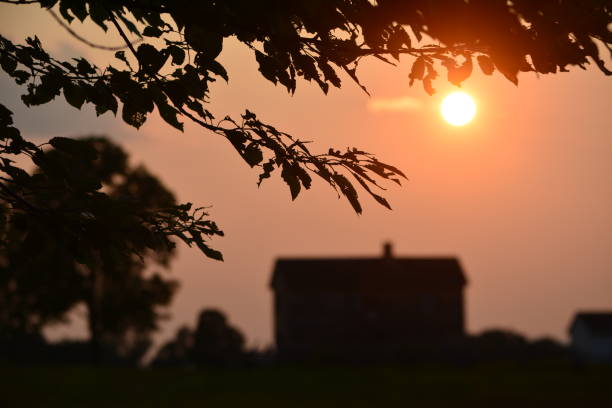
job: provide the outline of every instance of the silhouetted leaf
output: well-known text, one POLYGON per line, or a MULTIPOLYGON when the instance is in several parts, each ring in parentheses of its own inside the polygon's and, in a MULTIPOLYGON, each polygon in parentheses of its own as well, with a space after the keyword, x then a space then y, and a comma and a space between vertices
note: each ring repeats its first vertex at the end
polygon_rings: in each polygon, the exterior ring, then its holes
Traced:
POLYGON ((433 80, 438 77, 436 76, 438 75, 434 68, 432 64, 426 62, 427 74, 422 80, 425 91, 430 95, 431 95, 435 94, 435 90, 433 87, 433 80))
POLYGON ((480 55, 477 59, 480 67, 482 71, 485 75, 491 75, 494 71, 494 65, 490 58, 488 56, 484 55, 480 55))
POLYGON ((447 60, 442 64, 446 66, 448 73, 448 81, 457 86, 460 86, 462 82, 469 78, 472 72, 473 66, 471 56, 466 55, 466 60, 461 66, 457 66, 454 60, 447 60))
POLYGON ((156 38, 161 36, 162 35, 162 31, 159 28, 151 26, 146 26, 142 33, 145 36, 150 37, 154 37, 156 38))
POLYGON ((170 45, 167 49, 170 54, 172 58, 172 64, 175 65, 181 65, 184 63, 185 57, 185 51, 181 48, 175 45, 170 45))
POLYGON ((12 74, 15 70, 17 66, 17 61, 14 59, 5 54, 0 54, 0 65, 4 71, 8 73, 8 74, 12 74))
POLYGON ((196 241, 196 243, 199 249, 209 258, 219 261, 224 261, 224 259, 222 253, 207 246, 204 242, 200 241, 196 241))
POLYGON ((225 81, 229 81, 228 75, 225 69, 221 64, 214 60, 209 62, 206 66, 208 70, 222 77, 225 81))
POLYGON ((264 179, 269 178, 271 174, 274 170, 275 168, 274 163, 275 163, 274 159, 271 159, 262 165, 262 173, 259 175, 258 186, 260 186, 264 179))
POLYGON ((386 199, 378 195, 373 192, 365 181, 359 176, 355 174, 353 174, 354 177, 365 190, 380 204, 391 210, 391 206, 390 205, 386 199))
POLYGON ((425 72, 425 59, 421 57, 418 57, 413 63, 411 71, 409 75, 410 81, 409 85, 412 86, 415 80, 422 80, 425 72))
POLYGON ((160 116, 169 124, 181 131, 183 131, 184 127, 183 123, 179 122, 178 117, 180 113, 179 111, 172 107, 165 101, 157 101, 156 105, 160 113, 160 116))
POLYGON ((130 66, 129 62, 127 59, 125 55, 125 51, 118 51, 115 53, 115 57, 119 59, 125 63, 129 68, 130 66))
POLYGON ((133 102, 124 103, 122 111, 122 117, 125 122, 130 125, 138 129, 143 125, 146 120, 147 116, 147 111, 143 106, 133 102))
POLYGON ((78 85, 71 82, 66 82, 63 87, 63 91, 67 102, 78 109, 80 109, 85 101, 86 95, 84 90, 78 85))
POLYGON ((282 167, 281 176, 290 189, 292 201, 296 199, 301 189, 300 181, 296 171, 296 167, 287 163, 283 163, 282 167))
POLYGON ((347 199, 357 214, 361 214, 362 212, 361 204, 359 203, 358 196, 357 192, 350 182, 342 174, 336 173, 332 175, 332 178, 337 185, 340 191, 347 199))
POLYGON ((168 58, 168 54, 163 53, 159 52, 156 48, 149 44, 144 43, 139 46, 136 54, 140 64, 142 70, 145 70, 152 74, 158 72, 164 64, 168 58))
POLYGON ((201 26, 193 25, 189 25, 185 30, 185 38, 195 51, 201 52, 209 59, 213 60, 219 55, 222 49, 223 37, 220 33, 208 31, 201 26))
POLYGON ((263 159, 263 154, 259 146, 255 144, 251 143, 251 144, 247 145, 243 153, 243 157, 248 164, 252 167, 260 163, 263 159))

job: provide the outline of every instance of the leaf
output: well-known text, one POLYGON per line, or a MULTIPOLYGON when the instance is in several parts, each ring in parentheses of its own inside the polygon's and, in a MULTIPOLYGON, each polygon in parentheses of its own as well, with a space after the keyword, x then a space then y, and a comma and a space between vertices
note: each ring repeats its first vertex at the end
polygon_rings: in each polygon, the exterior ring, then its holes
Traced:
POLYGON ((139 46, 136 55, 138 59, 141 69, 150 73, 150 74, 154 74, 158 72, 162 67, 165 63, 168 57, 168 54, 160 52, 153 46, 149 44, 145 43, 139 46))
POLYGON ((243 132, 236 129, 233 129, 225 131, 226 136, 235 148, 242 154, 244 149, 244 145, 247 140, 247 138, 243 132))
POLYGON ((125 51, 118 51, 115 53, 115 57, 120 60, 124 62, 129 68, 130 66, 129 62, 127 59, 125 55, 125 51))
POLYGON ((311 185, 312 179, 308 173, 301 167, 300 168, 299 164, 295 164, 294 167, 296 174, 300 180, 305 189, 310 189, 311 185))
POLYGON ((218 32, 207 31, 199 26, 195 25, 188 25, 185 29, 185 39, 195 51, 203 53, 209 59, 213 60, 221 53, 223 45, 223 36, 218 32))
POLYGON ((69 2, 65 0, 60 1, 60 13, 64 19, 70 23, 74 18, 69 12, 68 10, 69 6, 68 4, 69 2))
POLYGON ((92 88, 91 86, 84 88, 87 96, 86 100, 94 103, 97 117, 109 111, 116 115, 118 108, 118 104, 117 100, 108 87, 99 80, 92 88))
POLYGON ((105 22, 108 18, 108 14, 104 6, 96 2, 89 2, 89 15, 92 20, 93 21, 106 32, 109 30, 105 22))
POLYGON ((433 80, 438 77, 436 76, 438 75, 434 68, 432 64, 426 62, 427 74, 423 79, 423 86, 425 90, 429 95, 433 95, 436 91, 433 87, 433 80))
POLYGON ((456 66, 455 61, 451 59, 448 60, 443 63, 447 68, 449 82, 457 86, 461 86, 462 82, 466 80, 472 74, 473 66, 471 56, 467 55, 465 56, 466 60, 461 66, 456 66))
POLYGON ((85 101, 86 97, 85 91, 78 85, 76 85, 71 82, 66 82, 63 87, 64 96, 67 102, 78 109, 80 109, 85 101))
POLYGON ((142 107, 133 102, 129 101, 124 103, 122 111, 122 117, 125 122, 130 125, 138 129, 145 123, 147 117, 146 112, 142 107))
POLYGON ((390 35, 387 41, 387 49, 391 51, 391 55, 397 60, 399 61, 400 56, 397 50, 401 48, 405 44, 409 49, 411 46, 411 41, 409 36, 405 30, 402 26, 396 26, 393 31, 390 35))
POLYGON ((224 261, 224 259, 222 253, 209 247, 204 243, 200 241, 197 241, 196 243, 199 249, 208 257, 215 260, 220 261, 224 261))
MULTIPOLYGON (((341 81, 332 66, 326 61, 317 60, 317 65, 323 74, 326 81, 329 82, 334 86, 338 88, 341 86, 341 81)), ((296 85, 294 79, 290 84, 289 92, 294 92, 296 85)))
POLYGON ((362 214, 362 208, 359 202, 357 192, 350 182, 343 175, 338 173, 332 174, 332 178, 339 188, 341 193, 346 197, 353 208, 357 214, 362 214))
MULTIPOLYGON (((132 22, 126 18, 125 18, 123 14, 117 14, 117 16, 123 23, 130 32, 138 36, 140 36, 140 32, 132 22)), ((134 12, 133 8, 131 12, 134 12)))
POLYGON ((0 125, 4 126, 8 126, 14 123, 12 118, 13 112, 8 109, 4 105, 0 104, 0 125))
POLYGON ((82 1, 70 1, 70 7, 69 7, 73 14, 82 22, 84 21, 88 14, 86 8, 86 3, 82 1))
POLYGON ((410 81, 409 85, 412 86, 415 80, 422 80, 425 72, 425 59, 422 57, 418 57, 413 64, 409 76, 410 81))
POLYGON ((40 0, 39 2, 42 8, 50 8, 54 7, 58 0, 40 0))
POLYGON ((19 85, 21 85, 25 83, 30 77, 30 73, 27 72, 22 70, 14 70, 10 75, 15 78, 15 82, 19 85))
POLYGON ((354 173, 351 173, 354 177, 360 184, 377 202, 390 210, 392 209, 390 205, 386 199, 385 198, 374 193, 365 181, 358 175, 354 173))
POLYGON ((228 75, 226 70, 225 69, 220 63, 215 60, 209 62, 206 66, 207 69, 212 72, 220 76, 227 82, 229 81, 228 75))
POLYGON ((256 62, 257 61, 259 65, 259 70, 264 77, 275 84, 278 82, 278 67, 274 59, 263 53, 255 49, 256 62))
POLYGON ((77 66, 76 66, 78 73, 85 75, 90 74, 95 74, 95 70, 89 62, 83 58, 78 58, 80 59, 75 59, 77 62, 77 66))
POLYGON ((369 96, 371 96, 369 92, 367 91, 366 87, 361 84, 357 76, 356 75, 356 68, 352 68, 344 67, 345 73, 346 71, 349 75, 365 93, 369 96))
POLYGON ((517 86, 518 86, 518 73, 520 69, 519 65, 511 56, 502 54, 501 53, 493 55, 493 60, 496 68, 509 80, 517 86))
POLYGON ((282 166, 281 176, 290 189, 292 200, 296 199, 301 189, 300 181, 294 166, 284 162, 282 166))
POLYGON ((8 74, 12 74, 15 70, 17 66, 17 61, 14 59, 5 54, 1 54, 0 57, 0 65, 4 71, 8 73, 8 74))
POLYGON ((157 38, 161 36, 163 32, 158 28, 156 27, 150 26, 146 26, 142 33, 143 37, 144 36, 157 38))
POLYGON ((275 167, 274 165, 275 161, 274 159, 271 159, 262 165, 263 172, 259 175, 259 179, 257 185, 260 186, 264 179, 269 178, 272 172, 274 171, 275 167))
POLYGON ((166 94, 171 100, 175 106, 183 106, 188 100, 188 95, 182 80, 173 80, 171 81, 166 81, 163 85, 163 89, 166 94))
POLYGON ((156 105, 161 117, 169 124, 182 132, 184 131, 184 125, 179 121, 177 117, 180 113, 180 112, 171 106, 165 101, 160 100, 156 100, 156 105))
POLYGON ((257 144, 252 143, 247 146, 242 154, 242 156, 251 168, 263 161, 263 154, 261 150, 257 144))
POLYGON ((170 54, 172 58, 172 64, 175 65, 182 65, 185 59, 185 51, 181 48, 180 47, 175 45, 172 45, 167 48, 167 50, 170 54))
POLYGON ((494 71, 495 67, 492 61, 489 56, 483 55, 481 55, 477 57, 478 65, 479 63, 480 68, 485 75, 492 75, 494 71))

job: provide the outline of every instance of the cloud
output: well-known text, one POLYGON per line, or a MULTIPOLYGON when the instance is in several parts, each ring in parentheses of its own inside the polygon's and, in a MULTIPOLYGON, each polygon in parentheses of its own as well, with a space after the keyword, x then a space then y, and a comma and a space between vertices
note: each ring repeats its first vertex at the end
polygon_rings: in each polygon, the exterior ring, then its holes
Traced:
POLYGON ((423 105, 422 101, 416 98, 411 97, 407 96, 401 96, 401 97, 381 99, 375 99, 371 100, 368 104, 368 108, 372 111, 377 112, 402 112, 413 111, 421 109, 423 105))

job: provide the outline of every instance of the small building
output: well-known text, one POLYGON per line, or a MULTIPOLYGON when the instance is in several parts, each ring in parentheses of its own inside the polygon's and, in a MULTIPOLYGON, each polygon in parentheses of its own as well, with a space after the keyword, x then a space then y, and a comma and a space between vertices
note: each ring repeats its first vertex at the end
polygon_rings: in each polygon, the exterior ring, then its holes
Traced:
POLYGON ((275 341, 279 358, 295 360, 318 358, 364 359, 393 357, 425 345, 430 349, 434 345, 462 339, 464 335, 464 290, 466 279, 459 261, 452 257, 393 257, 391 245, 386 243, 382 257, 362 258, 286 258, 277 260, 271 282, 274 298, 275 341))
POLYGON ((576 314, 570 326, 569 331, 571 339, 571 346, 581 360, 592 363, 612 363, 612 312, 581 312, 576 314))

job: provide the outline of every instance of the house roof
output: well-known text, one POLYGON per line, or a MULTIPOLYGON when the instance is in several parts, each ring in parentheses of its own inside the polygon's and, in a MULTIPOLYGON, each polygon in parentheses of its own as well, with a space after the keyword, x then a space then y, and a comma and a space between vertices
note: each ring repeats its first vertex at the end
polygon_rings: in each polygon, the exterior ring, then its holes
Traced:
POLYGON ((388 256, 376 258, 290 258, 278 259, 275 266, 270 286, 275 290, 290 290, 294 291, 323 290, 349 292, 366 290, 375 290, 408 291, 415 288, 461 287, 467 283, 458 259, 452 257, 438 258, 423 258, 419 257, 399 258, 388 256))
POLYGON ((576 314, 571 327, 570 330, 580 321, 591 333, 600 336, 612 336, 612 312, 582 312, 576 314))

